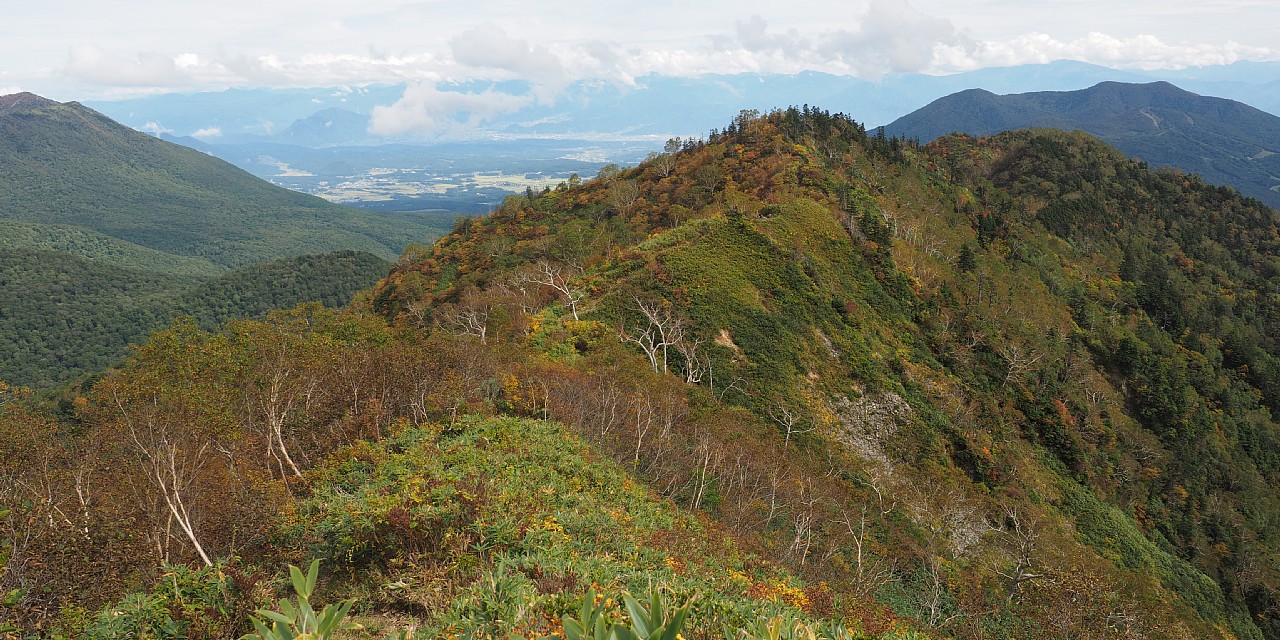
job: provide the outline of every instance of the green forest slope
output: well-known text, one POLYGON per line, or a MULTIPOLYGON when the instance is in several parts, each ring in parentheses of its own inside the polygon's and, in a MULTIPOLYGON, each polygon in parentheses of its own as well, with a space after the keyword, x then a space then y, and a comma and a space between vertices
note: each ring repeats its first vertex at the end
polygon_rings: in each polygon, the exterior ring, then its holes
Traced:
POLYGON ((433 228, 410 216, 397 218, 339 205, 271 185, 211 156, 134 131, 76 103, 61 104, 29 94, 0 96, 0 218, 43 224, 73 225, 168 254, 200 257, 226 269, 293 255, 345 249, 363 250, 390 260, 411 242, 421 241, 433 228))
POLYGON ((390 216, 333 204, 271 185, 210 156, 129 129, 75 103, 61 104, 27 93, 0 97, 0 339, 0 377, 12 383, 45 387, 105 368, 178 314, 191 314, 209 328, 234 316, 260 316, 268 310, 317 299, 338 306, 386 273, 386 262, 412 243, 439 236, 438 221, 398 214, 390 216))
POLYGON ((387 274, 388 262, 364 252, 343 251, 281 259, 239 269, 209 280, 133 269, 82 259, 65 252, 0 248, 0 353, 6 354, 0 364, 0 379, 27 386, 50 387, 82 374, 102 371, 126 355, 129 345, 141 342, 153 331, 163 328, 178 315, 190 315, 203 326, 213 327, 237 317, 261 317, 269 311, 314 300, 339 307, 387 274))

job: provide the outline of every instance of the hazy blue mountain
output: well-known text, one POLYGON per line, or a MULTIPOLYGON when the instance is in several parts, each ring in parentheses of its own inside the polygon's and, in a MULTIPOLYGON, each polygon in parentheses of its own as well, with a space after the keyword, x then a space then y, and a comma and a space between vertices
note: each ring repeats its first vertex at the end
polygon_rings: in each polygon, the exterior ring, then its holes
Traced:
POLYGON ((886 133, 927 142, 953 131, 982 136, 1021 128, 1049 128, 1086 131, 1155 166, 1169 166, 1200 174, 1208 182, 1234 186, 1240 191, 1280 209, 1280 117, 1232 100, 1198 95, 1165 82, 1135 84, 1104 82, 1085 90, 998 95, 986 90, 970 89, 940 99, 885 126, 886 133))
POLYGON ((338 108, 367 115, 375 105, 391 104, 403 94, 404 85, 388 86, 341 87, 291 89, 255 88, 185 94, 163 94, 122 100, 86 101, 86 105, 133 128, 184 136, 203 130, 211 134, 205 137, 206 141, 228 142, 256 140, 283 132, 293 123, 329 108, 338 108))
MULTIPOLYGON (((454 129, 444 137, 481 138, 528 136, 656 138, 659 146, 668 136, 704 135, 746 109, 768 110, 789 105, 820 104, 843 112, 871 126, 887 123, 940 97, 978 86, 996 93, 1077 90, 1105 81, 1131 82, 1170 81, 1196 92, 1238 100, 1280 115, 1280 63, 1239 63, 1174 71, 1119 70, 1075 61, 1058 61, 1053 63, 984 69, 951 75, 890 74, 877 82, 822 73, 709 75, 693 78, 646 76, 627 88, 593 80, 568 85, 552 105, 538 104, 494 118, 475 129, 454 129)), ((372 136, 360 127, 376 106, 392 105, 403 96, 405 85, 300 89, 239 89, 208 93, 162 95, 116 101, 96 101, 88 105, 132 127, 182 136, 198 133, 208 143, 246 143, 279 142, 309 146, 438 141, 442 133, 427 139, 418 134, 389 139, 372 136)), ((466 92, 496 91, 524 95, 531 87, 519 82, 442 85, 439 89, 466 92)))
POLYGON ((370 116, 339 108, 328 108, 296 121, 278 135, 272 138, 278 142, 316 148, 339 145, 359 144, 370 139, 368 131, 370 116))

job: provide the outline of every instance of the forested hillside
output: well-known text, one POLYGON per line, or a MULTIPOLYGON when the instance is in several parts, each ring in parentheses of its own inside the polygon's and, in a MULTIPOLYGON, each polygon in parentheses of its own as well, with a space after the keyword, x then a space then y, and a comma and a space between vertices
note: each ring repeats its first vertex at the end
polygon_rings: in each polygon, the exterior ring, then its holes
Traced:
POLYGON ((134 131, 74 102, 63 104, 28 94, 0 96, 0 218, 40 224, 71 225, 170 254, 202 258, 225 269, 293 255, 348 249, 366 251, 390 260, 410 243, 420 241, 434 229, 409 215, 396 217, 329 203, 321 199, 276 187, 214 157, 134 131))
POLYGON ((319 301, 333 307, 345 305, 356 292, 367 288, 387 273, 388 263, 368 253, 348 251, 286 258, 236 270, 210 280, 119 267, 83 259, 64 252, 0 248, 0 352, 6 355, 0 363, 0 379, 37 387, 49 387, 85 373, 101 371, 126 356, 129 346, 144 341, 149 333, 161 329, 179 315, 190 315, 202 326, 212 328, 232 318, 264 316, 269 310, 292 307, 303 302, 319 301))
POLYGON ((1084 134, 1029 130, 987 138, 947 137, 923 147, 874 136, 847 118, 808 107, 740 117, 705 140, 677 141, 641 166, 509 200, 491 216, 461 221, 434 246, 406 252, 383 281, 341 313, 310 305, 210 331, 179 322, 72 400, 73 419, 60 424, 9 391, 0 418, 6 549, 0 584, 10 625, 107 638, 152 633, 227 636, 246 631, 252 609, 276 606, 282 565, 321 558, 323 600, 353 599, 354 637, 538 637, 571 629, 567 615, 636 623, 640 611, 617 601, 654 590, 674 607, 688 602, 685 638, 1279 638, 1277 450, 1275 345, 1280 226, 1276 211, 1182 173, 1152 172, 1084 134))
POLYGON ((210 328, 232 317, 261 316, 269 310, 316 299, 338 307, 386 273, 387 262, 412 242, 429 241, 443 231, 424 218, 399 214, 389 216, 333 204, 273 186, 212 157, 131 130, 75 103, 60 104, 28 93, 0 97, 0 355, 0 380, 46 388, 112 365, 149 334, 184 313, 210 328))

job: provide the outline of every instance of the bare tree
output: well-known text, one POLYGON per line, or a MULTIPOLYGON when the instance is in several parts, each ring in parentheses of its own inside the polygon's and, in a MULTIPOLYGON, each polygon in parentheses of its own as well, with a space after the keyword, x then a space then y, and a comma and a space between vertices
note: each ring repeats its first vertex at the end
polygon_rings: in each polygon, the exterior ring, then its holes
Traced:
POLYGON ((469 294, 464 296, 460 302, 445 309, 443 316, 444 320, 451 325, 458 334, 476 337, 480 340, 481 344, 487 344, 487 332, 491 309, 490 305, 483 295, 473 289, 469 294))
POLYGON ((636 180, 613 180, 608 189, 608 199, 611 206, 620 214, 626 214, 639 198, 641 192, 636 180))
POLYGON ((1006 343, 997 348, 997 353, 1007 362, 1007 373, 1003 385, 1007 386, 1009 383, 1017 381, 1035 369, 1035 365, 1041 360, 1042 355, 1031 349, 1010 343, 1006 343))
POLYGON ((461 335, 467 335, 479 338, 481 344, 487 344, 487 325, 489 314, 488 310, 459 310, 455 308, 450 313, 446 313, 446 320, 450 321, 461 335))
MULTIPOLYGON (((292 387, 290 378, 297 378, 292 368, 282 365, 275 367, 268 375, 263 392, 258 398, 260 406, 266 419, 268 454, 276 459, 282 465, 287 465, 296 478, 302 478, 303 474, 289 453, 284 434, 286 421, 294 409, 294 405, 304 397, 292 387)), ((281 474, 285 475, 282 467, 281 474)))
POLYGON ((636 296, 635 301, 638 308, 647 321, 647 325, 638 330, 628 330, 624 327, 621 332, 621 336, 624 341, 635 343, 642 349, 650 361, 652 367, 655 372, 665 373, 669 372, 669 350, 683 342, 685 322, 683 318, 673 313, 669 304, 664 300, 660 302, 645 301, 636 296))
POLYGON ((800 495, 792 500, 793 511, 790 525, 792 537, 786 553, 793 560, 798 559, 802 566, 806 564, 814 539, 814 532, 813 528, 818 518, 817 512, 815 508, 820 498, 814 495, 811 487, 807 481, 801 481, 800 486, 800 495))
POLYGON ((925 589, 920 590, 917 596, 927 615, 926 619, 930 625, 936 628, 941 628, 964 615, 962 611, 949 612, 948 600, 945 596, 948 592, 946 570, 942 557, 934 555, 929 558, 926 577, 928 581, 925 589))
POLYGON ((497 282, 497 286, 502 293, 519 305, 521 313, 531 316, 537 311, 537 297, 534 291, 530 291, 529 284, 533 281, 526 277, 516 275, 504 281, 497 282))
POLYGON ((885 561, 881 556, 871 553, 871 540, 868 530, 868 508, 863 504, 855 523, 851 513, 847 513, 839 523, 845 526, 853 548, 854 564, 852 577, 857 595, 864 597, 869 597, 886 584, 897 579, 893 564, 885 561))
POLYGON ((550 287, 563 297, 570 310, 575 321, 579 320, 578 307, 586 296, 586 291, 572 282, 584 272, 580 266, 561 263, 554 263, 544 260, 538 262, 533 273, 528 276, 530 282, 550 287))
POLYGON ((199 438, 198 430, 181 428, 170 424, 161 416, 147 414, 135 417, 118 396, 113 393, 114 400, 126 424, 129 437, 144 472, 152 489, 158 492, 169 514, 165 528, 175 522, 206 566, 212 566, 212 561, 199 538, 192 505, 194 494, 194 486, 203 468, 209 460, 212 448, 210 440, 199 438))
POLYGON ((668 151, 663 153, 653 153, 648 157, 648 161, 655 167, 660 175, 664 178, 669 177, 676 167, 676 157, 673 152, 668 151))
POLYGON ((1008 581, 1007 603, 1012 603, 1016 596, 1021 585, 1026 582, 1042 578, 1044 574, 1035 572, 1037 546, 1040 535, 1038 519, 1026 513, 1021 513, 1014 507, 1005 507, 1005 528, 1001 532, 1001 545, 1012 562, 1011 566, 995 570, 1008 581))
POLYGON ((784 430, 784 451, 786 450, 793 435, 800 435, 814 431, 817 428, 813 425, 806 429, 800 428, 801 420, 801 416, 784 405, 779 403, 769 409, 770 418, 784 430))
POLYGON ((716 480, 717 472, 723 461, 723 454, 717 449, 708 438, 698 444, 695 451, 695 467, 693 479, 693 495, 690 504, 690 511, 695 511, 701 508, 708 490, 716 480))
POLYGON ((637 393, 631 395, 631 410, 634 416, 634 431, 636 438, 636 445, 634 450, 633 465, 638 467, 645 437, 646 437, 655 424, 655 409, 651 397, 647 394, 637 393))
POLYGON ((695 338, 685 338, 675 345, 677 350, 684 359, 684 363, 686 382, 692 384, 698 384, 705 378, 709 379, 712 374, 710 357, 700 350, 701 345, 705 343, 703 339, 694 337, 695 338))

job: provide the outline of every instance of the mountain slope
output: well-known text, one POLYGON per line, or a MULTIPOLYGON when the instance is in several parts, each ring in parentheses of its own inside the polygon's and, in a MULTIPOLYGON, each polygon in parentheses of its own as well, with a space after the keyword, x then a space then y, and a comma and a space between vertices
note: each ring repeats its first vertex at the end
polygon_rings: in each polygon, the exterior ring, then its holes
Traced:
POLYGON ((1209 182, 1234 186, 1245 194, 1280 208, 1280 122, 1280 118, 1234 101, 1196 95, 1164 82, 1137 84, 1105 82, 1086 90, 1065 92, 1042 92, 999 96, 976 88, 944 97, 886 126, 886 134, 929 141, 953 131, 982 136, 1014 129, 1037 127, 1087 131, 1154 166, 1171 166, 1203 176, 1209 182))
POLYGON ((213 157, 136 132, 76 103, 61 104, 28 94, 0 96, 0 217, 34 223, 75 225, 145 247, 180 255, 201 257, 225 268, 292 255, 341 249, 363 250, 389 259, 410 243, 430 234, 432 230, 409 217, 392 219, 275 187, 213 157))
POLYGON ((381 214, 340 206, 273 186, 209 155, 140 134, 75 103, 61 104, 30 94, 0 96, 0 283, 0 355, 0 378, 15 384, 45 387, 107 366, 179 313, 190 313, 208 326, 238 315, 260 315, 277 305, 289 307, 310 299, 338 305, 385 273, 386 261, 410 243, 435 237, 439 231, 414 216, 381 214))
POLYGON ((0 365, 0 379, 20 385, 45 387, 82 372, 102 370, 127 353, 127 347, 161 325, 162 318, 158 316, 170 291, 195 284, 195 280, 88 261, 63 252, 25 249, 0 249, 0 353, 5 354, 0 365))
MULTIPOLYGON (((903 619, 939 638, 1278 638, 1280 576, 1271 560, 1280 548, 1272 517, 1280 508, 1280 426, 1275 422, 1280 220, 1275 210, 1191 176, 1153 172, 1085 134, 1035 130, 984 138, 951 136, 922 147, 874 135, 844 117, 806 108, 740 116, 715 136, 584 183, 508 199, 493 215, 460 223, 433 247, 408 252, 373 291, 342 313, 307 306, 207 333, 186 322, 161 333, 74 403, 78 423, 4 467, 38 495, 2 522, 31 542, 0 579, 35 587, 16 605, 26 621, 52 615, 50 593, 94 581, 80 606, 102 606, 132 585, 164 582, 146 598, 173 591, 157 562, 236 558, 238 581, 316 556, 383 626, 372 633, 501 626, 519 619, 543 634, 595 592, 594 575, 705 577, 712 553, 704 537, 665 528, 632 548, 628 533, 649 530, 612 504, 578 497, 639 483, 710 525, 714 548, 742 547, 789 570, 801 582, 743 581, 727 569, 715 588, 792 605, 847 628, 903 619), (609 456, 630 475, 580 474, 597 456, 609 456), (96 502, 76 502, 85 477, 95 477, 96 502), (546 421, 558 421, 581 441, 556 436, 546 421), (180 498, 189 510, 162 508, 180 498)), ((734 638, 780 637, 779 628, 739 631, 750 612, 710 603, 693 611, 698 620, 724 620, 734 638)), ((214 615, 172 610, 195 624, 214 615)), ((714 562, 756 575, 759 565, 714 562)), ((845 637, 827 626, 814 637, 845 637)))
MULTIPOLYGON (((1156 583, 1128 583, 1136 597, 1174 598, 1175 617, 1209 635, 1210 626, 1249 638, 1260 632, 1251 618, 1274 603, 1275 579, 1251 573, 1246 588, 1231 571, 1272 548, 1265 518, 1243 526, 1239 535, 1205 531, 1195 512, 1211 502, 1233 523, 1280 507, 1265 487, 1277 477, 1271 446, 1280 430, 1268 416, 1280 400, 1274 393, 1274 312, 1251 301, 1272 299, 1276 287, 1275 212, 1189 177, 1153 174, 1084 136, 1040 133, 919 150, 895 140, 872 139, 843 120, 794 111, 741 120, 707 145, 693 145, 670 164, 662 160, 528 203, 517 201, 439 242, 429 257, 396 271, 375 293, 374 304, 389 314, 451 326, 452 319, 540 281, 543 299, 560 300, 575 319, 598 320, 648 354, 655 369, 671 369, 779 426, 785 440, 799 432, 862 457, 871 483, 896 495, 900 509, 950 519, 951 535, 964 537, 963 513, 1031 509, 1014 495, 1039 494, 1059 521, 1112 567, 1094 569, 1114 581, 1139 570, 1156 583), (950 495, 950 507, 911 497, 910 486, 983 487, 950 495), (1096 316, 1104 309, 1125 309, 1118 328, 1096 316), (1206 454, 1226 458, 1216 469, 1197 464, 1206 454), (1218 300, 1225 285, 1241 302, 1218 300), (1105 224, 1138 213, 1132 224, 1105 224)), ((944 556, 964 566, 966 553, 953 546, 944 556)), ((1062 581, 1040 596, 1064 598, 1062 581)))
POLYGON ((92 261, 109 265, 171 275, 197 277, 214 277, 226 270, 204 258, 172 254, 131 243, 80 226, 36 223, 7 219, 0 230, 0 249, 16 248, 55 251, 92 261))

